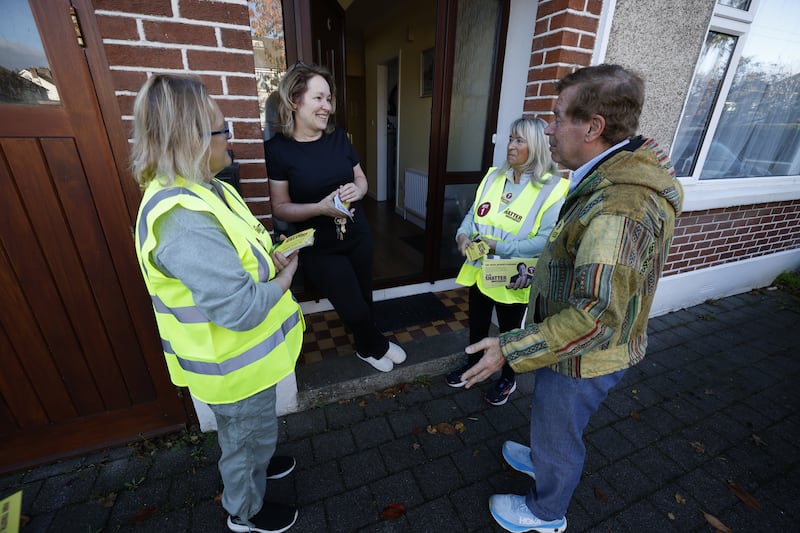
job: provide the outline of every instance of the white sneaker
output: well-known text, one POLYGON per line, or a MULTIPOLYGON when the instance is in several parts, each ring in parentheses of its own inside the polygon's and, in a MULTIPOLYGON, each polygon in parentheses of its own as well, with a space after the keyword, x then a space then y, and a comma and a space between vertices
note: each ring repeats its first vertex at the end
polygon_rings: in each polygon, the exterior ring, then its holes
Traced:
POLYGON ((558 520, 548 521, 540 519, 530 511, 525 502, 525 496, 510 494, 497 494, 492 496, 489 501, 490 512, 499 525, 508 531, 518 533, 533 531, 540 533, 560 533, 566 530, 567 523, 565 516, 558 520))
POLYGON ((363 361, 369 364, 376 369, 382 372, 388 372, 393 369, 394 365, 391 359, 387 355, 379 359, 375 359, 374 357, 364 357, 356 352, 356 356, 363 361))
POLYGON ((389 341, 389 347, 387 351, 384 355, 384 358, 388 358, 392 362, 395 364, 401 364, 406 360, 407 356, 405 351, 398 345, 389 341))
POLYGON ((502 454, 507 463, 513 468, 518 471, 528 475, 536 480, 535 471, 531 459, 531 449, 528 447, 513 441, 506 441, 502 447, 502 454))

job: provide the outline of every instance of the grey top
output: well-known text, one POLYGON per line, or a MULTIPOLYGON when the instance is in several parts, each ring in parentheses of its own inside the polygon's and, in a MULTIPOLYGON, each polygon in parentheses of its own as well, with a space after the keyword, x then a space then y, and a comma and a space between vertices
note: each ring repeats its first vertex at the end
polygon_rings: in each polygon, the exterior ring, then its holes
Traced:
POLYGON ((158 244, 153 253, 153 261, 164 274, 179 279, 192 293, 195 303, 208 319, 218 325, 236 331, 245 331, 253 328, 263 321, 271 308, 276 304, 283 294, 282 288, 276 282, 256 282, 244 269, 232 243, 216 218, 208 213, 195 211, 176 206, 158 219, 154 228, 158 244))

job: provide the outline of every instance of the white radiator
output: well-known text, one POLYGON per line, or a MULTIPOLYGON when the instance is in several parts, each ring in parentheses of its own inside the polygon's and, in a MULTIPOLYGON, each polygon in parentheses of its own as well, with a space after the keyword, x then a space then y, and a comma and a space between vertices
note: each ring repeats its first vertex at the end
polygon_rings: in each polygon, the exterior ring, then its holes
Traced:
POLYGON ((405 171, 405 182, 404 189, 405 193, 404 202, 404 206, 406 211, 420 218, 424 222, 426 215, 426 206, 428 186, 428 176, 426 172, 408 168, 405 171))

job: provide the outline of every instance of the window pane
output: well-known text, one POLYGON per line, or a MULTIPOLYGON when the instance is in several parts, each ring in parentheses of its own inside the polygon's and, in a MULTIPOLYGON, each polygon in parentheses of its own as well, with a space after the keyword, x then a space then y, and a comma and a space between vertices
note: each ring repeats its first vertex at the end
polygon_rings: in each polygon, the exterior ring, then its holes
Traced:
POLYGON ((460 0, 458 6, 450 116, 447 172, 465 171, 481 171, 489 99, 501 4, 500 0, 460 0))
POLYGON ((48 61, 28 2, 6 2, 0 20, 0 103, 43 104, 58 102, 60 98, 51 74, 48 61))
POLYGON ((251 35, 254 54, 255 72, 258 94, 260 116, 265 136, 269 137, 276 126, 269 127, 268 122, 276 125, 278 121, 277 112, 278 103, 277 90, 279 82, 286 70, 286 59, 282 9, 281 0, 249 0, 248 4, 251 26, 251 35), (268 97, 274 92, 275 94, 268 104, 268 97))
POLYGON ((672 158, 678 176, 689 176, 693 174, 697 157, 707 129, 714 106, 717 101, 723 80, 728 69, 737 38, 733 36, 711 31, 707 36, 696 70, 694 79, 672 151, 672 158))
POLYGON ((794 0, 771 0, 761 3, 756 13, 706 160, 701 171, 701 179, 795 175, 800 174, 800 45, 800 32, 796 23, 800 18, 800 4, 794 0))
POLYGON ((749 9, 750 4, 750 0, 718 0, 717 3, 719 5, 731 7, 736 9, 740 9, 746 11, 749 9))

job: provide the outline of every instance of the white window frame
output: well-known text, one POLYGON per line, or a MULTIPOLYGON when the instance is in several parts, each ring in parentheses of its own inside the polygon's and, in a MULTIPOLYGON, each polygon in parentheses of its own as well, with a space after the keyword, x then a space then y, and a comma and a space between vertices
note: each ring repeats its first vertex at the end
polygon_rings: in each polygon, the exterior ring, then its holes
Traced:
MULTIPOLYGON (((694 211, 770 202, 800 199, 800 175, 786 176, 700 180, 699 176, 717 127, 728 94, 745 45, 749 29, 761 0, 752 0, 748 11, 716 5, 707 31, 716 31, 738 37, 729 67, 724 78, 719 97, 712 111, 708 129, 700 148, 692 177, 679 177, 685 191, 684 211, 694 211)), ((676 131, 672 146, 675 146, 676 131)))

